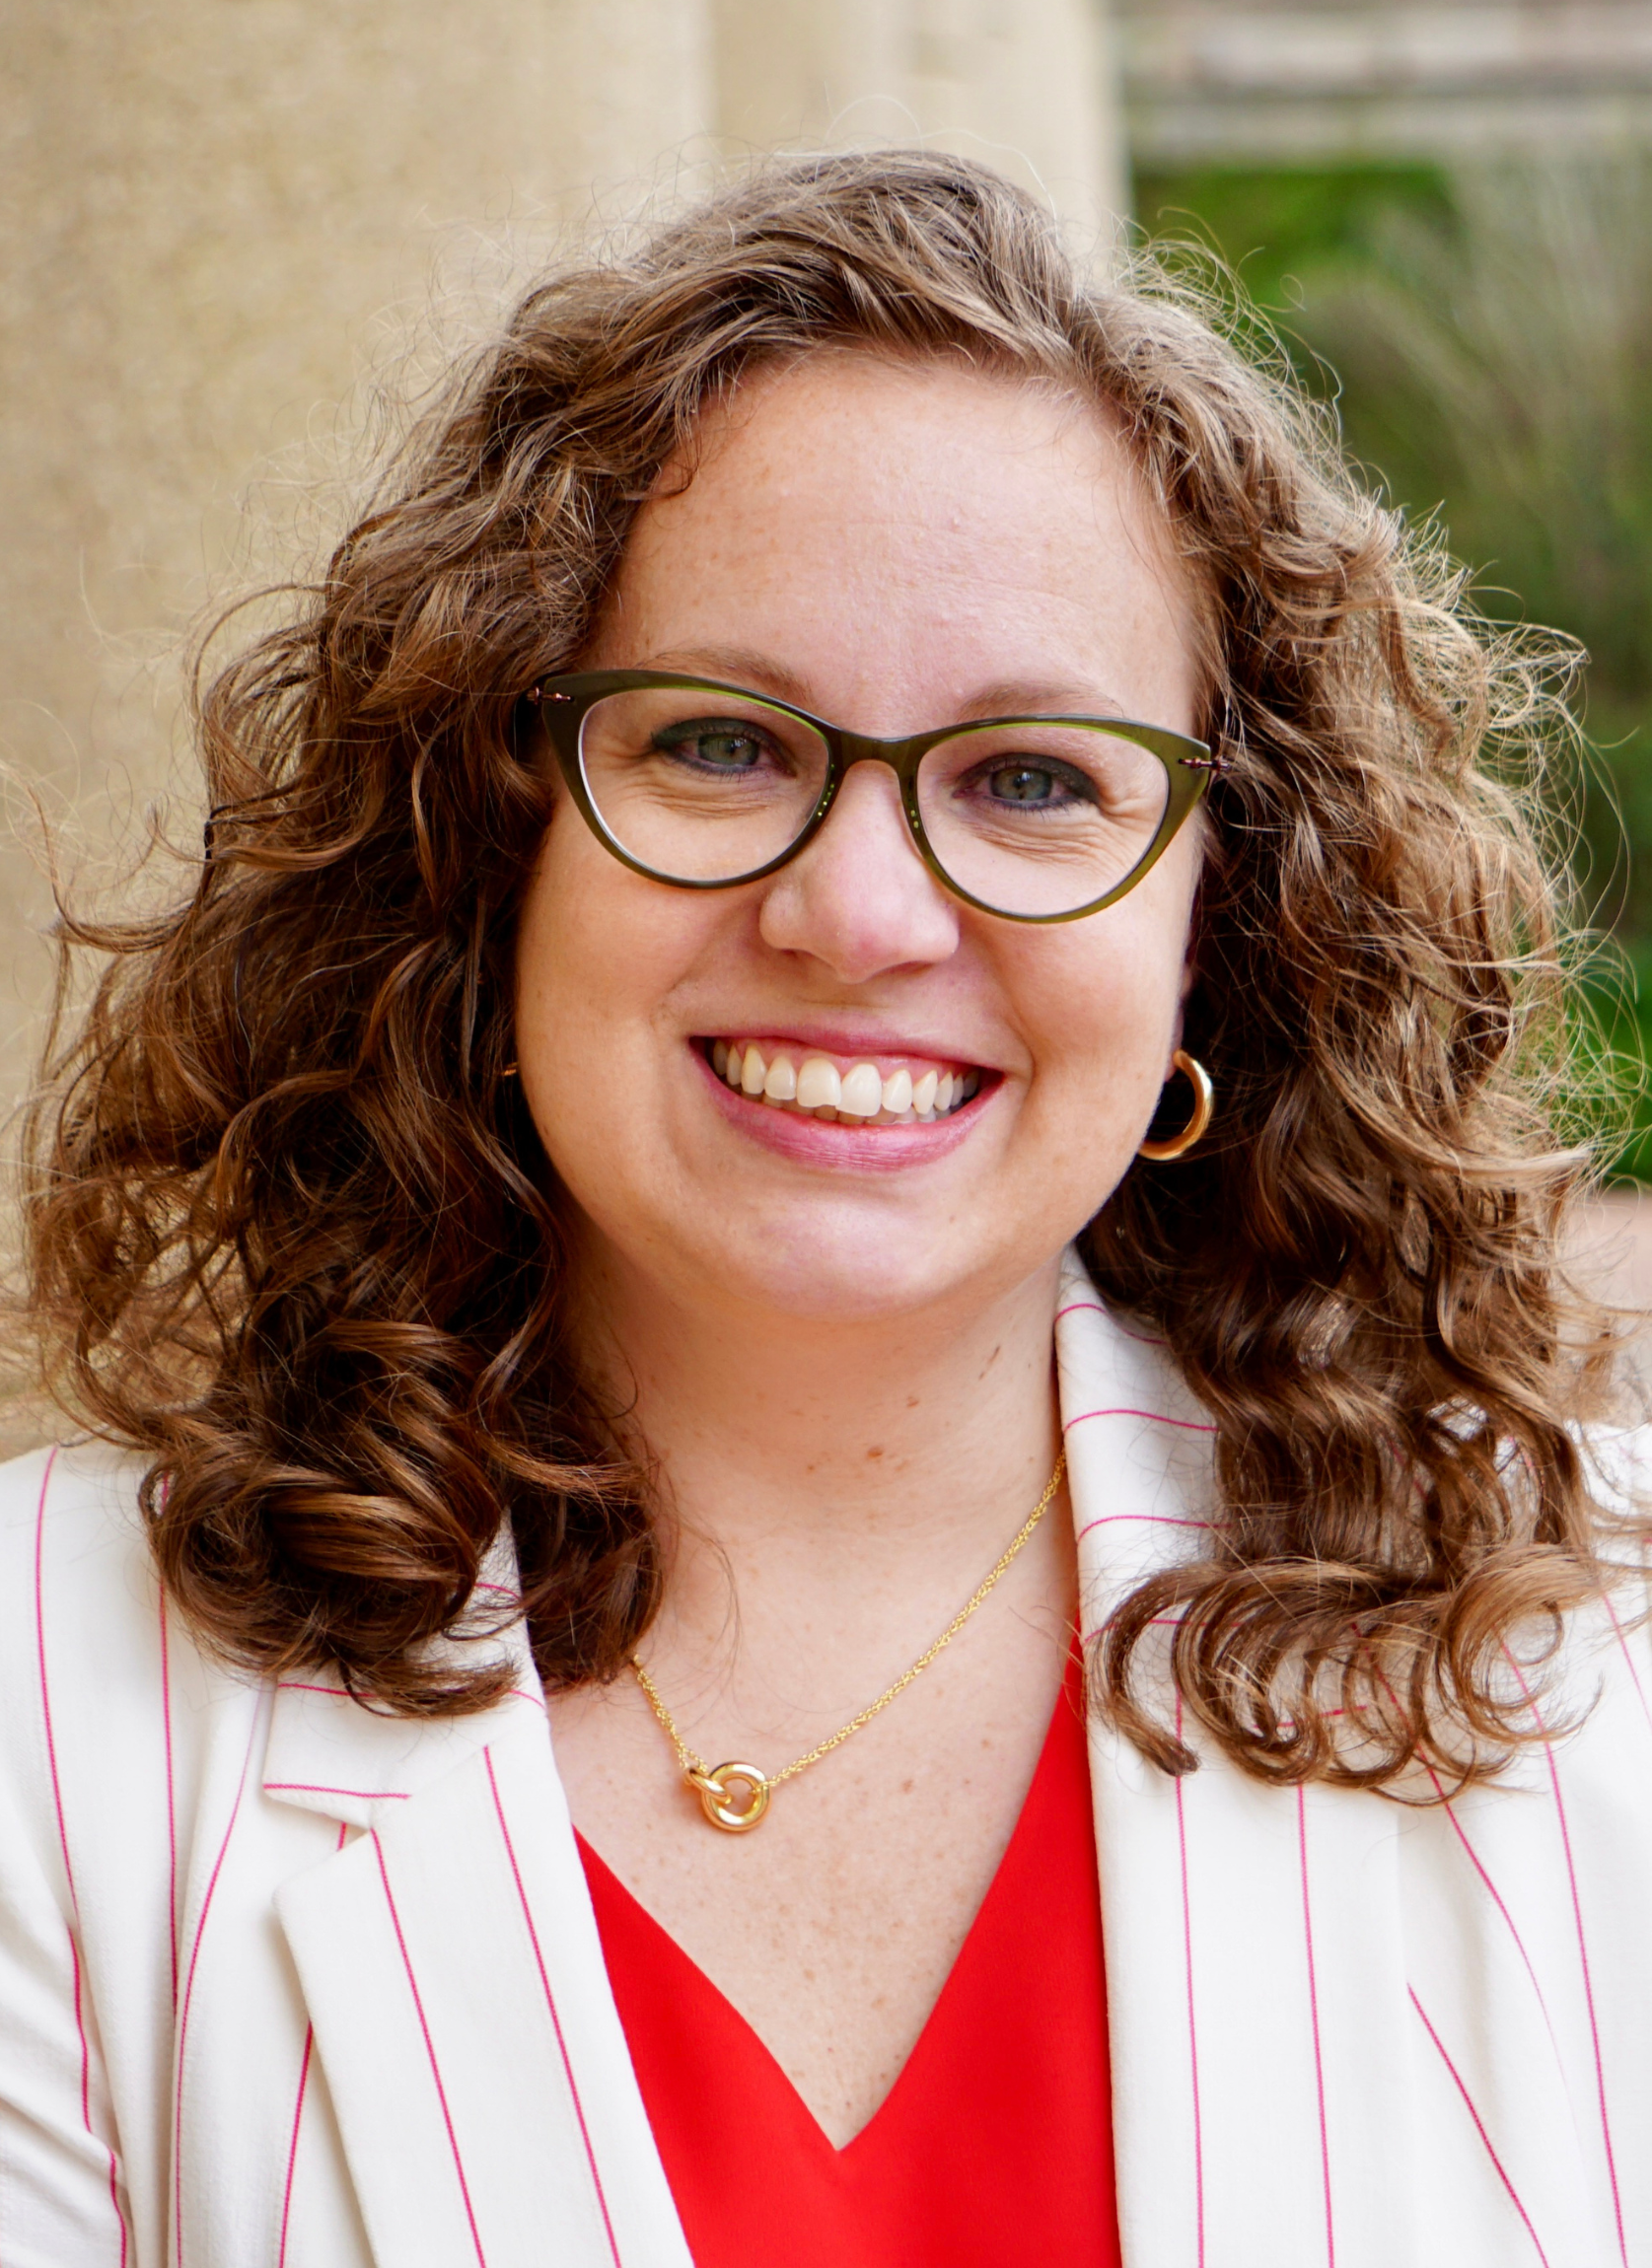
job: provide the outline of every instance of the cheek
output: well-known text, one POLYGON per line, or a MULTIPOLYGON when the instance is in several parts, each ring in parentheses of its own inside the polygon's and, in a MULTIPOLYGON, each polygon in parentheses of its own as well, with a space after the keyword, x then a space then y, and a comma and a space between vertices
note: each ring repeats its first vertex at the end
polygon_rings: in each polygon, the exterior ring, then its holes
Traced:
POLYGON ((601 1213, 616 1187, 623 1193, 639 1171, 635 1121, 648 1102, 647 1015, 659 992, 651 977, 649 948, 623 903, 627 886, 647 889, 589 837, 576 812, 552 822, 527 894, 517 938, 514 1033, 523 1098, 561 1187, 582 1214, 601 1213))
POLYGON ((525 902, 517 949, 518 1027, 525 1016, 535 1027, 578 1028, 603 1018, 620 1024, 669 982, 690 945, 681 933, 691 924, 692 899, 637 877, 607 852, 565 800, 553 815, 525 902))
POLYGON ((1133 895, 1102 915, 1059 934, 1051 981, 1039 1007, 1042 1028, 1085 1048, 1099 1042, 1130 1054, 1162 1043, 1174 1025, 1185 989, 1191 888, 1168 887, 1148 898, 1154 877, 1137 894, 1148 901, 1138 905, 1133 895))
POLYGON ((1156 1094, 1164 1079, 1176 1028, 1180 989, 1175 981, 1164 982, 1157 967, 1133 965, 1134 957, 1077 957, 1068 964, 1057 1001, 1041 1005, 1035 1032, 1035 1048, 1041 1079, 1092 1106, 1121 1107, 1127 1116, 1138 1095, 1156 1094))
POLYGON ((592 984, 602 984, 602 957, 593 951, 593 924, 579 915, 603 877, 588 873, 563 808, 551 821, 525 899, 516 946, 516 1018, 519 1060, 526 1081, 546 1049, 564 1041, 582 1004, 589 1003, 592 984))
POLYGON ((1191 882, 1166 876, 1167 887, 1139 907, 1131 897, 1106 914, 1042 942, 1054 947, 1041 966, 1018 969, 1015 984, 1036 1072, 1029 1103, 1063 1146, 1115 1177, 1124 1170, 1169 1075, 1171 1051, 1179 1041, 1191 882))
POLYGON ((723 908, 713 901, 662 887, 628 872, 591 836, 576 813, 564 807, 553 818, 527 893, 517 939, 515 978, 516 1048, 525 1092, 549 1148, 556 1122, 574 1102, 586 1124, 622 1097, 631 1110, 645 1105, 658 1065, 657 1033, 682 984, 704 960, 723 908))

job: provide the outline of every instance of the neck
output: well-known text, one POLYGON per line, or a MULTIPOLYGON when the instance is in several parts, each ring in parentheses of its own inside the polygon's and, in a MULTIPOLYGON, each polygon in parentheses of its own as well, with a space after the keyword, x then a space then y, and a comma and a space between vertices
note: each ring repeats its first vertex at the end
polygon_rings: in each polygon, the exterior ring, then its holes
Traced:
POLYGON ((660 1470, 673 1537, 670 1616, 726 1625, 730 1574, 746 1598, 768 1575, 852 1599, 858 1583, 897 1580, 907 1556, 928 1558, 961 1576, 994 1557, 1048 1479, 1059 1446, 1051 1339, 1058 1268, 1054 1262, 1018 1286, 972 1301, 956 1296, 930 1310, 847 1322, 752 1308, 716 1293, 691 1301, 653 1280, 644 1287, 611 1264, 584 1270, 583 1303, 595 1344, 607 1346, 611 1388, 660 1470))

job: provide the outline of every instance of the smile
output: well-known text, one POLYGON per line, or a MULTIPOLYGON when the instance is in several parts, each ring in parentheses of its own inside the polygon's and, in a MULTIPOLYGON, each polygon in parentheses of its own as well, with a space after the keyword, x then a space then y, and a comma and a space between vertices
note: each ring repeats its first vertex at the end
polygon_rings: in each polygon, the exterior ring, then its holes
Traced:
POLYGON ((750 1040, 730 1042, 720 1038, 702 1045, 714 1071, 733 1089, 779 1111, 867 1126, 932 1124, 956 1112, 978 1092, 982 1076, 977 1067, 938 1061, 904 1061, 886 1073, 867 1058, 833 1060, 827 1055, 750 1040))

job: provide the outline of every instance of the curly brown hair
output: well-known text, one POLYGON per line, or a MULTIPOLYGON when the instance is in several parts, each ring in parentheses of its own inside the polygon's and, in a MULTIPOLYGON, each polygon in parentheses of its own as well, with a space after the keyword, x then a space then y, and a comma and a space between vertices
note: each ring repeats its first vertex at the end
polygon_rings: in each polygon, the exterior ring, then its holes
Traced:
POLYGON ((1174 1671, 1195 1723, 1254 1774, 1392 1784, 1408 1762, 1485 1770, 1520 1730, 1496 1672, 1510 1633, 1558 1614, 1602 1580, 1602 1530, 1576 1427, 1606 1340, 1556 1272, 1558 1226, 1585 1160, 1551 1130, 1567 1050, 1557 892, 1520 788, 1487 755, 1525 762, 1544 735, 1541 665, 1469 621, 1448 566, 1347 474, 1325 418, 1232 342, 1162 268, 1089 281, 1045 214, 999 177, 954 158, 883 153, 770 164, 623 255, 541 281, 412 429, 320 583, 196 693, 210 818, 186 900, 146 921, 63 921, 63 952, 107 956, 89 1012, 59 1023, 34 1118, 28 1191, 32 1311, 60 1401, 151 1462, 142 1502, 165 1584, 207 1645, 266 1673, 331 1663, 351 1688, 398 1712, 453 1712, 485 1704, 495 1680, 433 1640, 477 1625, 477 1575, 502 1525, 513 1534, 537 1662, 553 1688, 614 1674, 657 1608, 662 1563, 646 1466, 585 1384, 565 1314, 556 1180, 510 1078, 514 929, 551 792, 517 732, 522 691, 580 656, 640 500, 745 373, 826 345, 1021 371, 1111 408, 1206 601, 1208 716, 1231 766, 1213 791, 1186 1033, 1220 1090, 1221 1129, 1182 1166, 1135 1166, 1088 1236, 1105 1294, 1156 1321, 1215 1420, 1222 1529, 1207 1558, 1147 1583, 1114 1614, 1096 1658, 1097 1698, 1167 1770, 1193 1763, 1143 1696, 1143 1633, 1172 1615, 1174 1671))

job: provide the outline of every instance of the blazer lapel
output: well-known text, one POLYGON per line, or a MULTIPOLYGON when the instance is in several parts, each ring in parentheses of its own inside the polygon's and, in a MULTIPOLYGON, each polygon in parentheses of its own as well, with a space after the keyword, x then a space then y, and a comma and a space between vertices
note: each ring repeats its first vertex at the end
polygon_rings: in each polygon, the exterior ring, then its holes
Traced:
POLYGON ((373 1715, 323 1685, 280 1691, 266 1759, 265 1792, 274 1800, 327 1812, 360 1831, 324 1863, 288 1879, 275 1902, 301 1981, 370 2243, 385 2268, 690 2268, 689 2257, 631 2069, 549 1740, 538 1680, 518 1630, 511 1635, 517 1689, 490 1713, 427 1726, 373 1715))
MULTIPOLYGON (((1126 2268, 1258 2268, 1324 2262, 1342 2268, 1399 2268, 1415 2257, 1414 2203, 1405 2179, 1410 2104, 1407 2006, 1397 1889, 1400 1808, 1335 1791, 1270 1788, 1252 1781, 1208 1747, 1197 1773, 1173 1782, 1099 1724, 1090 1738, 1112 2034, 1120 2225, 1126 2268)), ((1212 1514, 1211 1426, 1157 1343, 1126 1334, 1075 1264, 1062 1294, 1056 1341, 1087 1637, 1149 1572, 1198 1553, 1212 1514)), ((1160 1690, 1173 1720, 1179 1707, 1167 1682, 1160 1690)))

